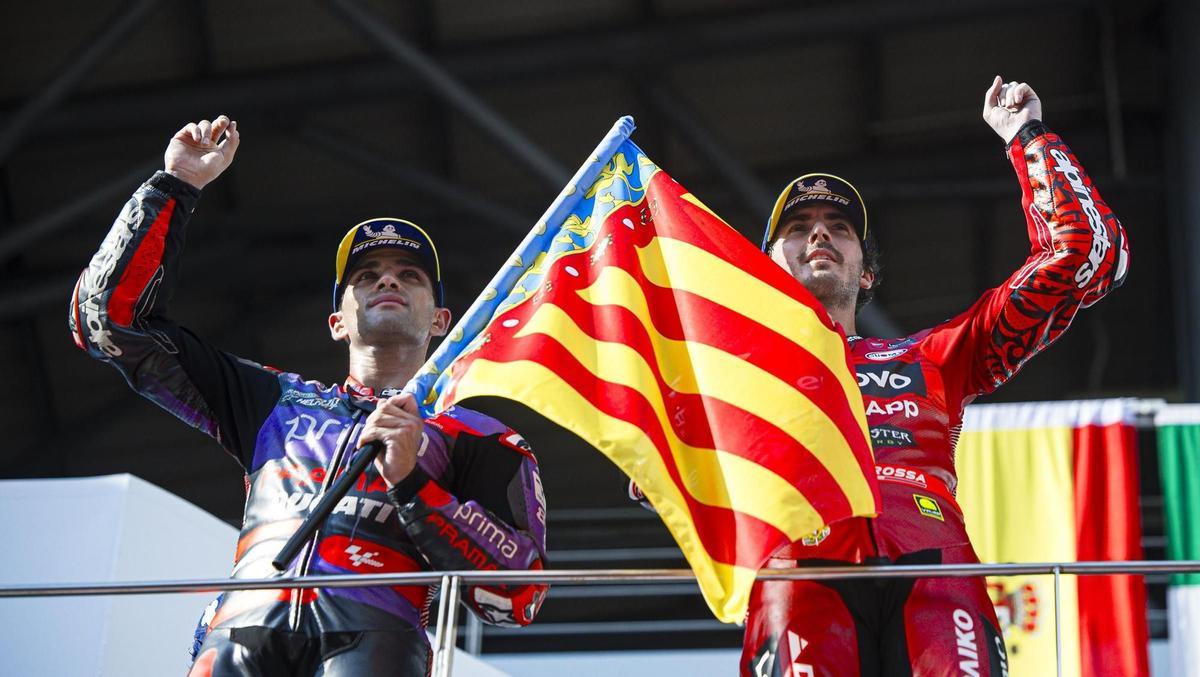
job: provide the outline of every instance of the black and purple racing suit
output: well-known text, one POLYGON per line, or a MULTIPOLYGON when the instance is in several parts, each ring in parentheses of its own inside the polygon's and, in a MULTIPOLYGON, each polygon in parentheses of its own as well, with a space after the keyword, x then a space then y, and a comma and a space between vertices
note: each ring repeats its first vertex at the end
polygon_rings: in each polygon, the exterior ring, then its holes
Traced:
MULTIPOLYGON (((160 171, 134 192, 77 285, 70 306, 70 329, 78 347, 115 367, 138 393, 217 440, 244 468, 248 493, 232 574, 233 578, 260 578, 275 574, 270 562, 334 477, 348 467, 377 394, 352 380, 333 387, 274 370, 219 350, 169 319, 167 309, 178 273, 186 223, 199 198, 199 190, 160 171)), ((374 466, 368 469, 285 573, 289 575, 542 568, 545 556, 545 502, 536 461, 523 437, 491 417, 459 406, 427 419, 414 471, 390 490, 374 466)), ((433 590, 428 586, 237 591, 224 595, 208 623, 209 633, 195 663, 194 674, 298 672, 301 665, 322 666, 323 674, 426 674, 430 654, 424 628, 433 590), (253 664, 255 649, 292 656, 285 662, 253 664)), ((486 622, 504 625, 530 624, 546 594, 545 585, 469 587, 464 600, 486 622)))

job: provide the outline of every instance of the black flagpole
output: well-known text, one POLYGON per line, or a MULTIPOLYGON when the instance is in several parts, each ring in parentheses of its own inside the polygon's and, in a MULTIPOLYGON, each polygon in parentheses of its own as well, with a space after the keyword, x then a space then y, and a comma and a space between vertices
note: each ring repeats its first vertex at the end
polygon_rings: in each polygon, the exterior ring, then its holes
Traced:
POLYGON ((284 546, 272 562, 273 567, 278 571, 283 572, 308 541, 322 525, 328 516, 383 449, 383 442, 371 441, 360 449, 347 470, 338 477, 312 509, 301 525, 284 546))

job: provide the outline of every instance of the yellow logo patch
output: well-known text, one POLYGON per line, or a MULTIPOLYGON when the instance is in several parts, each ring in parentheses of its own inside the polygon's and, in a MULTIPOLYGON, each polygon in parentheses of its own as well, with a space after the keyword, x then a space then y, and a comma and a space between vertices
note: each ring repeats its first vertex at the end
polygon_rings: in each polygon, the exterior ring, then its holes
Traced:
POLYGON ((818 545, 828 537, 831 531, 830 526, 826 526, 821 529, 815 531, 801 538, 801 542, 803 546, 814 547, 818 545))
POLYGON ((939 505, 934 498, 917 494, 912 494, 919 512, 924 516, 936 519, 944 522, 944 518, 939 505))

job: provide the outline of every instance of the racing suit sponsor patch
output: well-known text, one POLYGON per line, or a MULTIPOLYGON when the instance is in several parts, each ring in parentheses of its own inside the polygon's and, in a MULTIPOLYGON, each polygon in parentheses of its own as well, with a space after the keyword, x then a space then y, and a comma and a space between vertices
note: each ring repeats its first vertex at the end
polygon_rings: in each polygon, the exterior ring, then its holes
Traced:
POLYGON ((912 494, 919 512, 924 516, 939 520, 945 522, 944 517, 937 501, 933 498, 928 496, 917 494, 912 494))
POLYGON ((952 618, 955 632, 956 644, 956 650, 959 660, 958 666, 961 675, 968 675, 972 677, 979 677, 979 648, 975 620, 969 612, 960 608, 953 611, 952 618))
POLYGON ((324 561, 342 569, 353 572, 394 571, 421 571, 421 566, 416 561, 401 553, 376 543, 359 538, 354 538, 338 535, 329 535, 318 547, 318 553, 324 561))
POLYGON ((925 473, 914 469, 901 466, 886 464, 876 464, 875 468, 877 480, 899 482, 924 488, 928 486, 925 473))
POLYGON ((814 547, 820 544, 828 537, 831 532, 830 526, 826 526, 802 537, 801 542, 802 546, 814 547))
POLYGON ((518 433, 511 431, 506 434, 501 435, 498 439, 501 444, 527 457, 533 458, 532 449, 528 442, 518 433))
POLYGON ((916 445, 911 431, 904 428, 887 425, 880 425, 869 428, 873 447, 877 448, 910 448, 916 445))
POLYGON ((889 362, 884 364, 861 364, 856 366, 856 379, 863 395, 888 398, 903 395, 927 396, 927 391, 924 377, 920 363, 889 362))
POLYGON ((280 397, 279 406, 291 405, 313 409, 319 409, 348 415, 351 411, 349 406, 343 399, 326 397, 320 393, 308 392, 292 388, 284 391, 280 397))
POLYGON ((84 283, 90 295, 81 304, 84 323, 89 333, 88 339, 110 357, 120 357, 124 351, 111 340, 112 333, 108 328, 107 309, 101 307, 101 290, 108 290, 109 280, 127 247, 134 237, 143 220, 143 213, 140 204, 123 212, 108 235, 91 263, 84 273, 84 283))
POLYGON ((1056 163, 1054 167, 1067 181, 1078 198, 1082 209, 1087 218, 1093 237, 1087 259, 1075 272, 1074 279, 1080 289, 1085 288, 1090 282, 1101 265, 1111 245, 1103 220, 1090 191, 1084 182, 1080 170, 1072 163, 1067 155, 1056 148, 1050 148, 1049 153, 1056 163))
POLYGON ((519 547, 516 541, 500 526, 481 508, 473 508, 471 503, 459 503, 452 518, 460 521, 471 528, 487 543, 498 548, 502 555, 510 558, 515 557, 519 547))
POLYGON ((919 408, 916 402, 912 400, 898 400, 881 404, 881 403, 875 400, 869 400, 865 410, 866 415, 893 415, 903 413, 906 418, 915 418, 919 416, 919 408))
POLYGON ((788 639, 789 651, 791 659, 790 669, 790 677, 814 677, 814 666, 810 664, 800 662, 800 654, 806 649, 809 644, 807 640, 801 637, 792 630, 788 630, 787 635, 788 639))
POLYGON ((755 677, 784 677, 781 673, 781 666, 776 659, 776 653, 773 649, 778 642, 777 637, 771 636, 757 650, 750 659, 746 672, 755 677))
POLYGON ((900 356, 908 352, 908 347, 882 351, 869 352, 864 355, 869 360, 884 362, 900 356))
POLYGON ((512 600, 504 596, 492 592, 481 586, 477 586, 471 589, 472 598, 476 607, 487 621, 495 625, 511 625, 511 620, 513 616, 513 604, 512 600))

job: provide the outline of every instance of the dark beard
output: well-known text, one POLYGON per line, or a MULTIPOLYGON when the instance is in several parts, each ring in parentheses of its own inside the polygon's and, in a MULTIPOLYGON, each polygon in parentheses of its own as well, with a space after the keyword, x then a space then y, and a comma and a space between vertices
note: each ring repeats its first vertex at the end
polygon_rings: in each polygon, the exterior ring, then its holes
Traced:
POLYGON ((837 308, 854 307, 857 300, 858 290, 857 285, 851 282, 824 276, 818 277, 813 276, 804 284, 807 289, 826 309, 837 308))

